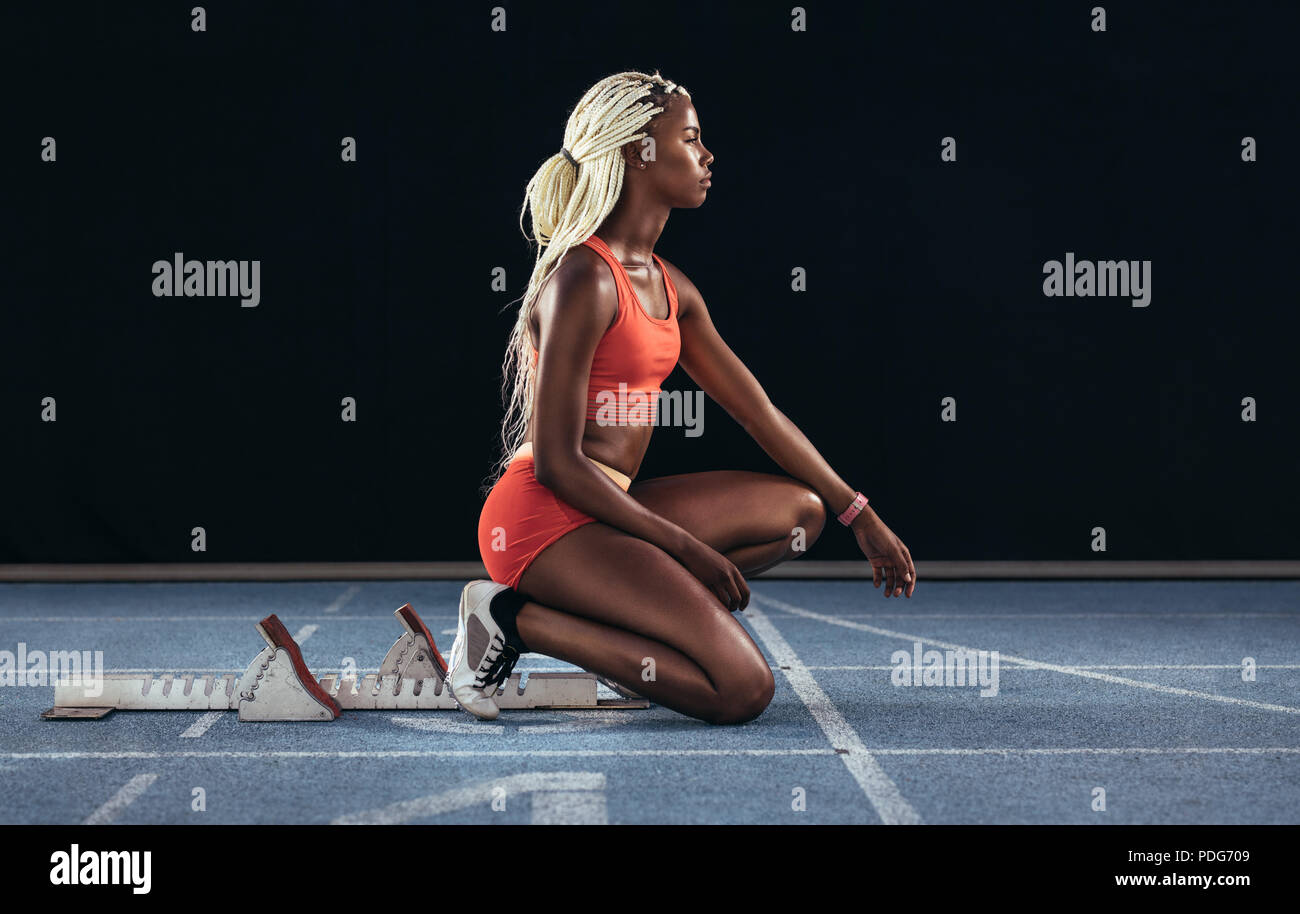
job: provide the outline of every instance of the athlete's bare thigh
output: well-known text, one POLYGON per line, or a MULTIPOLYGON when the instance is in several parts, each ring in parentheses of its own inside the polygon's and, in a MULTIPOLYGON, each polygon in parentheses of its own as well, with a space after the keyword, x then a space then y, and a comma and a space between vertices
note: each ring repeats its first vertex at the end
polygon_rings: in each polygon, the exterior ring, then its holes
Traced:
POLYGON ((667 476, 634 482, 627 493, 655 513, 682 527, 713 548, 721 552, 744 546, 792 537, 796 527, 803 529, 807 546, 816 540, 825 523, 826 513, 822 500, 811 488, 790 477, 740 470, 721 470, 667 476))

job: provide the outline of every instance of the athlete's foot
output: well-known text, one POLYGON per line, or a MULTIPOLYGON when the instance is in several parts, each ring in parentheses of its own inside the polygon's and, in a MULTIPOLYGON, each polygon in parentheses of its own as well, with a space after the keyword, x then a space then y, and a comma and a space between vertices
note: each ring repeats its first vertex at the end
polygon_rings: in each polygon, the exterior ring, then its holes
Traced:
POLYGON ((506 585, 483 580, 469 582, 463 590, 459 606, 457 634, 448 659, 447 682, 457 703, 468 712, 482 719, 495 719, 500 711, 493 697, 500 683, 507 681, 519 657, 519 652, 508 643, 507 636, 490 612, 492 601, 499 593, 510 590, 506 585))

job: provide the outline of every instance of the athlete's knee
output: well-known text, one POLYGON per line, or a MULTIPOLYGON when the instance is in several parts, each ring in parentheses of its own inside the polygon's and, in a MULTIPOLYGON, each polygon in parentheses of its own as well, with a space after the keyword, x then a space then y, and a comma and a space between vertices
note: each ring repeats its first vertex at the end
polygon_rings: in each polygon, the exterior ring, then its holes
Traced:
POLYGON ((793 500, 794 524, 796 530, 803 530, 802 549, 792 549, 790 557, 795 557, 816 542, 824 529, 827 519, 827 510, 824 502, 818 493, 803 484, 798 484, 798 488, 793 500))
POLYGON ((819 494, 808 488, 803 500, 804 507, 808 514, 808 518, 806 522, 811 530, 815 528, 817 535, 821 533, 827 522, 828 512, 824 501, 819 494))
POLYGON ((738 724, 747 722, 757 717, 769 706, 775 691, 775 681, 769 666, 763 661, 761 665, 753 668, 746 675, 730 680, 721 691, 721 701, 709 721, 716 724, 738 724))

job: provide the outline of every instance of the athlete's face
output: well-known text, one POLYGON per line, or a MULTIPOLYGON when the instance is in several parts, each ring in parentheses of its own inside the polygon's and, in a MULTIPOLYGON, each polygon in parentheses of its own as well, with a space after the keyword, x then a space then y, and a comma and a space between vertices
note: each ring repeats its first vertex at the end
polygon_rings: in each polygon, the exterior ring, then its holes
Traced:
POLYGON ((641 170, 651 185, 671 206, 693 208, 702 204, 707 196, 713 156, 703 145, 697 112, 690 101, 680 96, 672 96, 664 111, 657 116, 649 132, 654 140, 654 161, 644 161, 638 155, 637 162, 644 162, 645 168, 641 170))

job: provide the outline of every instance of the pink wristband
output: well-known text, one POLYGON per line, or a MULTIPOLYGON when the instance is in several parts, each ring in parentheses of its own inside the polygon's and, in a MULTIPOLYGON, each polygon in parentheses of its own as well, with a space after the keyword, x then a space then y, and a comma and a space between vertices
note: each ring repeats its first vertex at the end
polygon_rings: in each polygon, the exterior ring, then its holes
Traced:
POLYGON ((838 517, 839 522, 848 527, 852 521, 868 503, 868 499, 861 492, 857 492, 853 501, 847 509, 842 513, 838 517))

